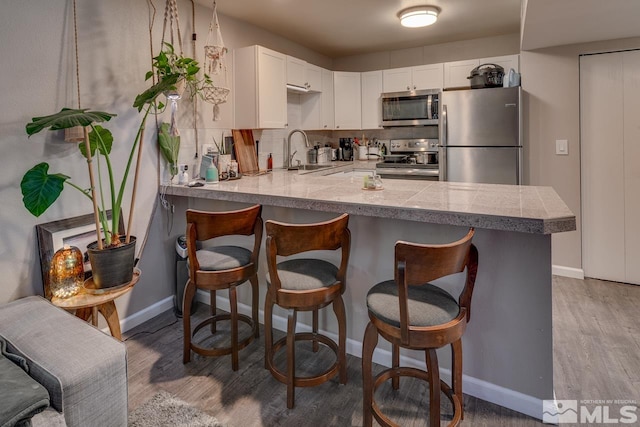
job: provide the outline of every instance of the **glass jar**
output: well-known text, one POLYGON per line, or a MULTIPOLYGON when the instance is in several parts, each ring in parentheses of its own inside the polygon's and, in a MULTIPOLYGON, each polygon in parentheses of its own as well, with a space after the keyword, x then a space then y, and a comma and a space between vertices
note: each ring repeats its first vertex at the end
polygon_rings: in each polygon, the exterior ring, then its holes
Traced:
POLYGON ((76 246, 65 246, 55 253, 51 261, 49 275, 49 285, 51 293, 54 297, 63 298, 68 298, 78 293, 84 282, 84 273, 83 254, 76 246))

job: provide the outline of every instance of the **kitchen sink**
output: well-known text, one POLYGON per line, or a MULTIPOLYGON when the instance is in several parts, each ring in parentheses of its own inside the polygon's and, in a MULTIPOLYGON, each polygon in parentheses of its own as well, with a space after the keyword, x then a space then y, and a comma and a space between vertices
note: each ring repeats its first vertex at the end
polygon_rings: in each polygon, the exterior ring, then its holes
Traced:
POLYGON ((297 166, 293 167, 287 169, 289 170, 308 171, 315 171, 334 168, 338 166, 330 164, 304 164, 302 165, 297 166))

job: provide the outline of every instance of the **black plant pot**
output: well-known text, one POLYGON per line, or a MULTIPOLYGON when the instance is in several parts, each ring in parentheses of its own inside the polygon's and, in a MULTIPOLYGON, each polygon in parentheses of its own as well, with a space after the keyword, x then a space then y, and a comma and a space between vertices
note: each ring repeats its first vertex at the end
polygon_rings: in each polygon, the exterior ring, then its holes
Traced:
POLYGON ((132 280, 135 256, 135 248, 136 238, 131 235, 129 244, 124 244, 126 237, 121 237, 122 245, 117 247, 105 248, 101 250, 97 250, 97 241, 92 243, 87 246, 90 261, 92 269, 92 275, 95 288, 100 289, 112 288, 127 284, 132 280))

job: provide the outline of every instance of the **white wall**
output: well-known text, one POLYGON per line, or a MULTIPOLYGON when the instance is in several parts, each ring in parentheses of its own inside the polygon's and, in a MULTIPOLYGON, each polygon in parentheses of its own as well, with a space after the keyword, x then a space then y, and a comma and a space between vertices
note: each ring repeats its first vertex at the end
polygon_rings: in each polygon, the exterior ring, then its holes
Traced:
MULTIPOLYGON (((0 211, 0 271, 4 277, 0 289, 0 303, 24 296, 43 293, 39 257, 34 225, 91 212, 91 203, 76 191, 67 189, 56 203, 39 218, 32 217, 23 206, 19 185, 24 172, 41 161, 50 162, 52 171, 65 173, 82 186, 88 186, 86 167, 74 144, 63 143, 61 132, 46 132, 27 138, 24 127, 35 116, 51 114, 66 106, 76 107, 72 0, 35 0, 27 2, 4 2, 0 16, 0 75, 4 76, 0 109, 1 180, 0 195, 3 205, 0 211)), ((135 96, 147 87, 144 76, 150 65, 147 1, 112 0, 108 2, 77 2, 82 106, 119 114, 109 125, 115 137, 113 159, 115 163, 127 161, 128 145, 133 139, 140 117, 132 106, 135 96)), ((171 249, 173 236, 183 230, 171 229, 172 220, 167 211, 154 209, 163 162, 159 160, 155 141, 154 120, 150 119, 147 128, 133 231, 141 240, 149 232, 149 241, 141 258, 142 278, 130 295, 116 301, 122 318, 172 294, 173 254, 171 249)), ((261 44, 330 69, 332 60, 284 38, 236 20, 219 16, 225 43, 230 49, 255 44, 261 44)), ((199 103, 197 126, 199 143, 210 143, 212 135, 219 139, 222 130, 229 131, 233 122, 231 103, 223 104, 220 122, 212 122, 212 105, 199 103)), ((180 101, 178 123, 182 136, 181 161, 192 162, 195 154, 195 138, 192 103, 180 101)), ((196 4, 196 28, 198 35, 196 58, 201 60, 212 10, 196 4)), ((193 55, 191 44, 191 1, 178 1, 185 55, 193 55)), ((159 50, 163 19, 164 2, 155 2, 157 10, 153 32, 154 52, 159 50)), ((216 77, 218 83, 232 85, 231 60, 228 60, 229 75, 216 77)), ((124 210, 128 212, 129 196, 125 196, 124 210)), ((117 163, 116 170, 121 173, 123 166, 117 163)))

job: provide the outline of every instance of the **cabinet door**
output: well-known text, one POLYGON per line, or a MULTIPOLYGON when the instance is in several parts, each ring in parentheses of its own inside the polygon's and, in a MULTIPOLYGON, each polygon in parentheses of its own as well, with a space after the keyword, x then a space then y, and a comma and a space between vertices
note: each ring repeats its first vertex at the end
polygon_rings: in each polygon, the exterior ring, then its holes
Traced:
POLYGON ((407 67, 403 68, 399 68, 386 70, 383 70, 383 92, 395 92, 411 90, 412 83, 411 80, 411 67, 407 67))
POLYGON ((334 129, 335 125, 334 95, 334 74, 331 70, 321 69, 322 82, 321 105, 321 129, 334 129))
POLYGON ((444 86, 444 66, 443 62, 438 64, 434 64, 412 67, 412 81, 414 90, 431 89, 442 89, 444 86))
POLYGON ((479 64, 492 63, 503 67, 506 75, 512 67, 516 72, 519 72, 519 55, 511 55, 495 57, 483 58, 479 59, 479 64))
POLYGON ((286 83, 292 85, 301 87, 305 87, 306 77, 306 68, 307 62, 294 57, 288 56, 286 58, 286 72, 287 78, 286 83))
POLYGON ((310 92, 322 92, 322 70, 320 67, 306 63, 306 75, 305 82, 306 86, 310 92))
POLYGON ((361 93, 362 111, 362 121, 361 125, 362 129, 372 129, 381 128, 381 106, 380 95, 382 91, 383 83, 382 71, 373 71, 361 73, 361 83, 362 89, 361 93))
POLYGON ((258 47, 258 54, 258 128, 281 128, 285 127, 287 120, 286 68, 286 56, 280 53, 262 47, 258 47))
POLYGON ((361 88, 360 73, 356 72, 334 72, 334 90, 335 112, 335 129, 361 129, 361 88))
POLYGON ((480 63, 478 59, 471 60, 448 62, 444 63, 444 88, 470 87, 470 80, 466 78, 470 75, 472 69, 478 66, 480 63))

